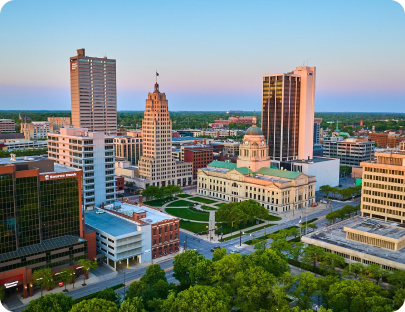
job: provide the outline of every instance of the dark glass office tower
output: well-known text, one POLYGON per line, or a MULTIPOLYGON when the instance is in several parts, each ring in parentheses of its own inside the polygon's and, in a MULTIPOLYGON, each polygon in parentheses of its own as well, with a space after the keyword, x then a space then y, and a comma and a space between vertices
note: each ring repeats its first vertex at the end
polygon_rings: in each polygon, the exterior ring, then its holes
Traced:
POLYGON ((272 161, 283 161, 312 158, 313 142, 314 97, 315 91, 315 67, 298 67, 295 71, 284 74, 264 75, 262 89, 262 131, 267 141, 269 148, 269 155, 272 161))

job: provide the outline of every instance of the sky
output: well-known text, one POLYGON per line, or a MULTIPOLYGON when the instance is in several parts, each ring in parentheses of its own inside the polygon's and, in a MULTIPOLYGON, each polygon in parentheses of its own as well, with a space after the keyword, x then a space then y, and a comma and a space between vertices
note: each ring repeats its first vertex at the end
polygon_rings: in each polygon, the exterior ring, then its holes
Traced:
POLYGON ((153 91, 156 69, 159 73, 160 91, 166 93, 171 111, 192 111, 261 110, 261 75, 288 72, 303 64, 317 67, 315 112, 405 112, 405 12, 399 3, 391 0, 328 0, 178 1, 88 0, 84 1, 26 0, 14 0, 4 5, 0 13, 0 109, 35 110, 70 110, 70 85, 69 58, 76 55, 76 49, 85 48, 87 56, 112 58, 117 60, 117 98, 118 110, 143 110, 147 93, 153 91))

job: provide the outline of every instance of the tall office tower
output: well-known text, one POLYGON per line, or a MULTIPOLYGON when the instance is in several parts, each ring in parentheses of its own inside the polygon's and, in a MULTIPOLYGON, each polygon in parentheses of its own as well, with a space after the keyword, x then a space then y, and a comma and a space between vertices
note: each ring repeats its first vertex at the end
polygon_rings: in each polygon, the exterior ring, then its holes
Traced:
POLYGON ((115 199, 115 166, 115 158, 113 136, 107 136, 100 132, 89 132, 83 128, 61 128, 59 133, 53 133, 48 135, 48 157, 57 163, 71 167, 83 170, 83 196, 84 200, 83 204, 85 207, 96 206, 113 202, 115 199))
POLYGON ((321 131, 320 130, 321 128, 322 118, 314 118, 314 123, 313 140, 313 144, 320 144, 321 131))
POLYGON ((142 136, 143 154, 138 162, 139 172, 139 177, 138 184, 142 187, 153 185, 161 187, 170 184, 183 186, 191 184, 192 176, 192 163, 182 162, 174 160, 172 156, 172 122, 169 115, 168 104, 165 93, 160 93, 158 84, 156 82, 154 92, 148 94, 148 98, 146 101, 146 108, 144 112, 144 118, 142 121, 142 136))
POLYGON ((297 67, 295 71, 284 74, 263 75, 262 96, 262 130, 269 147, 269 155, 272 161, 281 161, 312 158, 313 154, 313 135, 316 67, 297 67))
POLYGON ((102 132, 107 135, 116 135, 117 131, 117 110, 116 87, 116 60, 112 59, 91 57, 85 56, 85 49, 79 49, 76 56, 70 58, 71 99, 71 105, 72 123, 74 127, 81 128, 86 128, 91 132, 102 132))

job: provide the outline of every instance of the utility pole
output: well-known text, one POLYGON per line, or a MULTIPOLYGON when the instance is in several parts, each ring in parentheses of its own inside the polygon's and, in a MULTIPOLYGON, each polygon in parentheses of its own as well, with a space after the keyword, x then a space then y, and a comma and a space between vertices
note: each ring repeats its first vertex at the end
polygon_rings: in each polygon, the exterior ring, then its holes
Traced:
POLYGON ((240 248, 241 246, 241 241, 242 231, 240 231, 240 248))
POLYGON ((125 297, 125 270, 124 272, 124 299, 125 297))

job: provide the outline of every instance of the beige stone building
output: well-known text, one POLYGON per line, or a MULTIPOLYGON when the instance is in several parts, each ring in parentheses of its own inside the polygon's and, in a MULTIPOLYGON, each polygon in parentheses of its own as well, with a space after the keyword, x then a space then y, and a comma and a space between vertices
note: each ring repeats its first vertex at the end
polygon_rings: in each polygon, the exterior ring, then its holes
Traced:
POLYGON ((140 133, 129 132, 124 136, 118 136, 114 138, 115 149, 115 153, 116 157, 123 158, 130 161, 131 165, 137 165, 140 158, 142 154, 142 137, 140 133))
POLYGON ((48 133, 52 133, 54 132, 53 125, 52 123, 44 121, 34 121, 36 122, 26 123, 21 122, 21 128, 20 132, 24 134, 25 139, 28 140, 46 139, 48 133))
POLYGON ((148 94, 144 116, 142 123, 142 155, 138 163, 139 177, 136 182, 137 185, 144 188, 150 185, 160 186, 165 186, 169 184, 183 186, 190 185, 192 181, 192 163, 177 161, 172 157, 172 122, 170 118, 168 107, 168 101, 165 94, 159 91, 159 86, 156 82, 154 92, 148 94))
POLYGON ((117 135, 117 109, 116 86, 116 60, 112 59, 91 57, 85 55, 85 49, 79 49, 76 56, 70 58, 71 105, 72 123, 74 127, 81 128, 86 128, 91 132, 102 132, 107 135, 117 135))
POLYGON ((59 129, 64 127, 66 126, 70 126, 71 124, 71 118, 69 117, 48 117, 48 122, 52 124, 53 124, 53 130, 55 131, 59 131, 59 129))
POLYGON ((397 151, 375 153, 376 158, 376 162, 362 162, 361 165, 363 169, 362 193, 361 206, 361 212, 363 216, 377 219, 399 223, 405 223, 405 150, 397 151))
POLYGON ((308 206, 315 202, 315 187, 316 181, 315 177, 306 175, 302 173, 283 170, 280 170, 271 166, 268 154, 268 147, 261 130, 257 126, 252 126, 247 131, 240 149, 240 154, 236 164, 228 162, 214 161, 205 168, 199 169, 197 177, 197 192, 202 195, 209 196, 232 202, 240 202, 244 200, 253 199, 272 212, 279 213, 296 210, 308 206))

